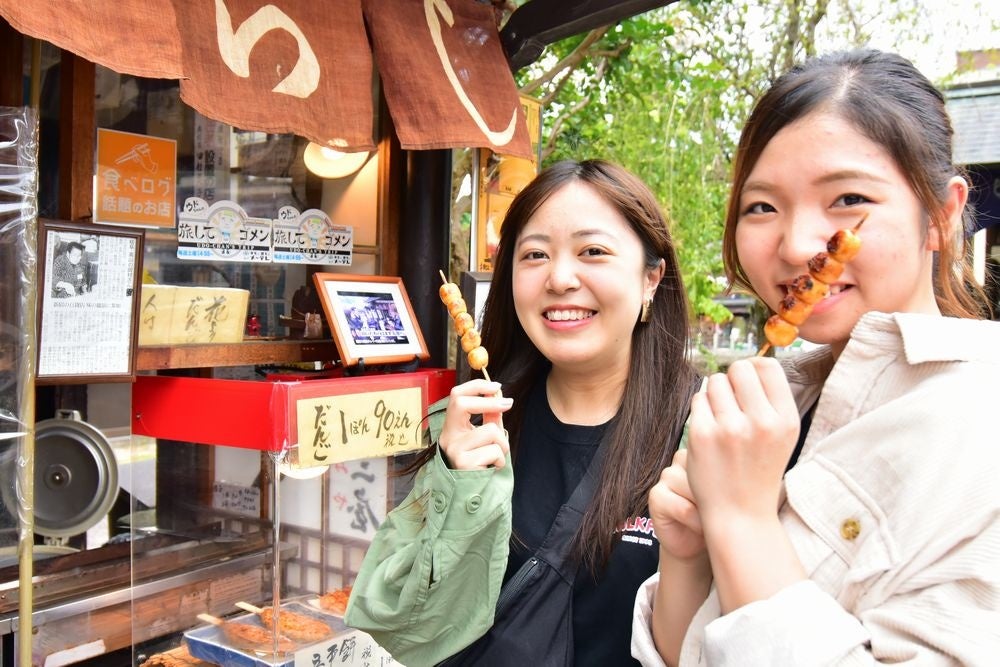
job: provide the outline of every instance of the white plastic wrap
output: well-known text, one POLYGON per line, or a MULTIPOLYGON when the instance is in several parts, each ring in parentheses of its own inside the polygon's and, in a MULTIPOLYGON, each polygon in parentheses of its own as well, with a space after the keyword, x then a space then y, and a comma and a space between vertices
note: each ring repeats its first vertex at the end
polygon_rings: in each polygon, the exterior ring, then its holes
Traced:
MULTIPOLYGON (((35 315, 36 311, 37 163, 37 114, 33 109, 0 107, 0 483, 11 486, 17 501, 17 508, 4 508, 6 515, 0 523, 0 544, 16 548, 20 565, 20 613, 22 620, 29 619, 22 627, 30 627, 33 524, 34 387, 36 346, 35 315)), ((21 647, 30 649, 30 632, 21 632, 28 637, 21 647)))

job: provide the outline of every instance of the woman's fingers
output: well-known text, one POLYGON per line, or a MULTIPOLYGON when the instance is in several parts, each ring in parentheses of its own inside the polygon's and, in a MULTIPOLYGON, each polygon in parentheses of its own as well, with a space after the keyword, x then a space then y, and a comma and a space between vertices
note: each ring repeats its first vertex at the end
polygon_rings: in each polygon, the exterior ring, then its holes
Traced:
POLYGON ((693 436, 696 441, 705 441, 705 436, 713 435, 724 447, 727 443, 734 446, 746 438, 755 439, 763 433, 784 440, 792 431, 796 431, 799 419, 797 406, 783 371, 776 361, 764 357, 735 361, 725 374, 715 374, 710 377, 704 394, 696 394, 692 399, 692 422, 696 423, 693 436))
POLYGON ((660 483, 654 486, 649 495, 649 503, 651 511, 663 517, 680 523, 691 530, 700 534, 702 530, 700 516, 688 483, 685 470, 681 467, 672 465, 662 471, 660 483))
POLYGON ((774 359, 753 357, 748 360, 755 367, 763 391, 769 402, 779 414, 794 415, 797 422, 798 408, 784 371, 778 362, 774 359))
POLYGON ((463 436, 462 441, 462 449, 468 450, 495 445, 501 448, 502 453, 506 454, 509 450, 509 446, 508 435, 504 429, 493 423, 489 423, 476 427, 463 436))
POLYGON ((648 505, 655 533, 660 544, 661 552, 669 553, 671 557, 686 560, 703 557, 706 546, 700 513, 697 506, 690 498, 682 495, 691 493, 686 481, 686 472, 682 466, 673 465, 662 471, 660 481, 653 486, 648 495, 648 505))
POLYGON ((489 467, 502 468, 506 463, 505 449, 495 444, 491 444, 486 446, 464 451, 456 455, 452 461, 455 469, 463 470, 484 469, 489 467))
POLYGON ((704 395, 713 416, 718 420, 736 415, 740 415, 742 411, 734 393, 729 376, 721 373, 715 373, 709 377, 704 395))
POLYGON ((452 388, 443 428, 438 443, 453 469, 480 469, 490 466, 503 467, 509 448, 508 434, 502 425, 501 415, 513 405, 513 401, 501 395, 499 383, 477 379, 452 388), (482 415, 482 424, 474 424, 472 418, 482 415))

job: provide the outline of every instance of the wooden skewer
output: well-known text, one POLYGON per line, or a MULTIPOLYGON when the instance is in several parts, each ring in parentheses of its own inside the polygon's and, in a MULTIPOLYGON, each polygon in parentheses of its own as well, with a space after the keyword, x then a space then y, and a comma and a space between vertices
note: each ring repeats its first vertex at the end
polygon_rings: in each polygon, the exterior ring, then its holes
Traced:
POLYGON ((224 625, 225 621, 217 617, 210 615, 206 613, 199 613, 197 616, 198 619, 213 625, 220 626, 224 625))
POLYGON ((761 347, 756 355, 758 357, 762 357, 767 353, 771 346, 770 342, 765 341, 761 347))
POLYGON ((239 601, 235 603, 235 606, 246 611, 259 615, 264 609, 257 607, 247 602, 239 601))

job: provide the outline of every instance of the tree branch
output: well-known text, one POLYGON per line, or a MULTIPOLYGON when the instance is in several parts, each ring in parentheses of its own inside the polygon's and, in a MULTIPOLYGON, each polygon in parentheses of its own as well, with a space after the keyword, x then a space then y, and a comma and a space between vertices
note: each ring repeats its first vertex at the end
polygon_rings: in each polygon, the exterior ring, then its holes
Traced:
POLYGON ((604 27, 590 31, 578 46, 569 54, 540 76, 522 87, 521 91, 526 94, 530 94, 551 81, 562 71, 574 69, 588 57, 590 47, 601 39, 610 27, 604 27))

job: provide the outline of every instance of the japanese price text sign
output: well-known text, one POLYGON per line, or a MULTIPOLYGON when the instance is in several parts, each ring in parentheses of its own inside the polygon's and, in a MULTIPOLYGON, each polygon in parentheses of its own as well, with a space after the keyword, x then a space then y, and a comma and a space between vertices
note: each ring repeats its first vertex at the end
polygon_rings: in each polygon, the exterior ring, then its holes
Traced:
POLYGON ((387 651, 379 646, 369 634, 356 630, 345 634, 341 634, 317 644, 298 650, 294 656, 294 667, 402 667, 387 651))
POLYGON ((176 140, 98 128, 97 133, 97 176, 95 186, 95 218, 97 222, 134 224, 142 226, 172 228, 175 224, 176 176, 176 140))
POLYGON ((298 448, 298 466, 303 467, 317 466, 357 459, 394 455, 421 447, 420 434, 422 402, 422 390, 418 387, 304 399, 296 401, 298 448))

